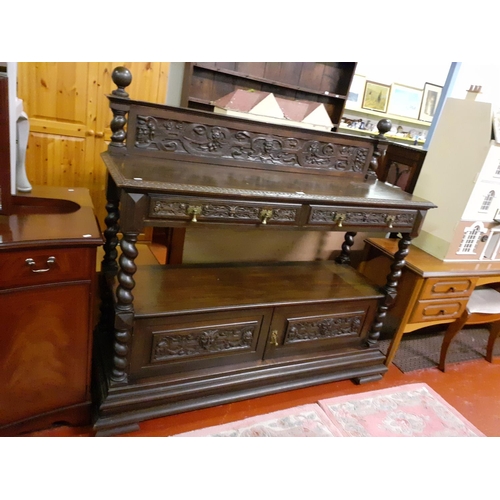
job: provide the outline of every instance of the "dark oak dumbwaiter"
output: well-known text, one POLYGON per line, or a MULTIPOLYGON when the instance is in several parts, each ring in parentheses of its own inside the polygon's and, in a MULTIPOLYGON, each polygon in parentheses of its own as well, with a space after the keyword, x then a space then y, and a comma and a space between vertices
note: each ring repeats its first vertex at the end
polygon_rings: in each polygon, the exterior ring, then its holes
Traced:
POLYGON ((165 106, 130 100, 125 89, 132 79, 126 68, 116 68, 112 76, 117 88, 109 98, 113 114, 111 143, 103 158, 108 170, 107 211, 102 280, 103 308, 96 353, 96 433, 101 436, 135 428, 141 420, 335 380, 350 379, 358 383, 381 378, 387 369, 376 343, 388 308, 395 298, 398 279, 412 237, 417 235, 427 212, 435 205, 376 180, 376 163, 387 144, 382 138, 361 138, 220 116, 207 112, 165 106), (254 227, 256 231, 296 230, 347 231, 341 253, 337 261, 196 265, 136 266, 138 235, 146 225, 174 228, 219 227, 254 227), (347 264, 356 231, 402 231, 399 250, 386 284, 379 290, 347 264), (117 245, 122 251, 117 262, 117 245))

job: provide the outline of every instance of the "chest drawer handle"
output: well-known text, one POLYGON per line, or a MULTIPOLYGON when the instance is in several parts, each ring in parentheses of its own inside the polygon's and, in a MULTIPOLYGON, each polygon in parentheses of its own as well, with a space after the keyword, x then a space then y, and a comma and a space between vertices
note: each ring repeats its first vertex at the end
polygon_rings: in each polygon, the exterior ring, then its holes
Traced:
POLYGON ((187 215, 191 215, 191 222, 195 223, 198 222, 197 217, 199 215, 202 213, 202 207, 200 206, 189 206, 187 210, 187 215))
POLYGON ((343 227, 343 222, 345 221, 346 217, 346 215, 341 213, 336 215, 334 222, 336 222, 339 228, 343 227))
POLYGON ((395 221, 395 216, 390 215, 386 217, 386 222, 389 228, 393 228, 393 225, 395 221))
POLYGON ((456 291, 456 290, 453 286, 448 289, 448 293, 455 293, 456 291))
POLYGON ((267 221, 272 217, 273 213, 273 211, 271 210, 262 209, 259 214, 260 216, 261 222, 263 225, 267 224, 267 221))
POLYGON ((55 263, 56 259, 54 256, 49 256, 51 257, 48 257, 46 262, 47 268, 39 269, 33 269, 36 264, 33 258, 28 258, 24 261, 30 266, 32 272, 35 273, 39 273, 48 272, 51 268, 51 266, 55 263))

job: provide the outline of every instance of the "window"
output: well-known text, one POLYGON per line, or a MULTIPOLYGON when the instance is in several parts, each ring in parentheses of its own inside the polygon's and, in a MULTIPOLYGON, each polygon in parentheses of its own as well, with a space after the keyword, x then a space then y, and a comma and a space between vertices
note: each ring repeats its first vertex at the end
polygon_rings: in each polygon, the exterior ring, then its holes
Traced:
POLYGON ((485 212, 488 211, 495 196, 495 193, 492 189, 485 197, 482 203, 480 210, 481 212, 485 212))
POLYGON ((478 223, 477 225, 466 228, 465 233, 457 253, 460 254, 475 254, 476 247, 481 233, 482 232, 481 227, 478 223))

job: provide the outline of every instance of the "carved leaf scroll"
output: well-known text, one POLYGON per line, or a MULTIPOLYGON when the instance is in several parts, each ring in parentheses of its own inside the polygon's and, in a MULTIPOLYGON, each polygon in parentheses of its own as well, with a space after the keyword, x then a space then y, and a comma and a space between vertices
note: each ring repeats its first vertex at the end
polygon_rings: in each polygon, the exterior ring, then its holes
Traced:
POLYGON ((137 119, 135 148, 168 152, 180 155, 188 155, 215 158, 223 158, 238 161, 318 169, 323 170, 363 172, 367 159, 368 149, 354 146, 347 146, 333 142, 321 142, 238 130, 220 126, 212 126, 149 116, 138 115, 137 119))
POLYGON ((188 330, 184 330, 180 333, 158 334, 154 336, 152 352, 151 358, 151 362, 155 362, 200 355, 247 350, 251 348, 258 325, 256 321, 242 326, 216 326, 212 328, 205 328, 188 330))
POLYGON ((357 313, 355 314, 350 313, 346 315, 337 315, 322 319, 302 320, 289 320, 287 331, 285 337, 285 344, 297 342, 332 338, 346 336, 358 336, 360 335, 364 314, 357 313))

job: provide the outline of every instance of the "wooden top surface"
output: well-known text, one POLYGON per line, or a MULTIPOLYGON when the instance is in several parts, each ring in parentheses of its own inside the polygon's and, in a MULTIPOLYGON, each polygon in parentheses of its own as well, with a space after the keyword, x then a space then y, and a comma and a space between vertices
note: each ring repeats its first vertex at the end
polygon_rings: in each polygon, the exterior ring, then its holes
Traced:
POLYGON ((102 244, 103 240, 94 214, 92 202, 87 189, 83 188, 71 188, 40 186, 33 186, 32 192, 16 196, 12 207, 13 215, 0 215, 0 251, 36 245, 39 247, 63 245, 68 246, 96 246, 102 244))
POLYGON ((363 276, 348 266, 342 266, 330 261, 314 262, 256 263, 216 265, 152 266, 139 266, 134 276, 135 284, 134 293, 135 318, 183 313, 276 306, 348 300, 378 299, 383 295, 374 287, 368 284, 363 276))
MULTIPOLYGON (((445 262, 435 257, 415 246, 410 246, 406 260, 406 266, 418 274, 424 277, 455 275, 477 276, 488 275, 500 275, 500 262, 485 261, 477 262, 445 262)), ((366 243, 378 249, 387 255, 392 257, 398 250, 398 239, 372 238, 368 238, 366 243)))
POLYGON ((158 158, 139 155, 112 155, 106 152, 101 155, 111 175, 118 186, 133 191, 159 192, 179 195, 224 197, 228 196, 254 200, 259 199, 295 203, 324 203, 355 204, 361 206, 391 206, 408 209, 427 209, 436 207, 433 203, 411 195, 398 188, 376 180, 365 181, 358 178, 345 178, 328 174, 287 172, 275 170, 271 164, 267 169, 256 169, 158 158))

